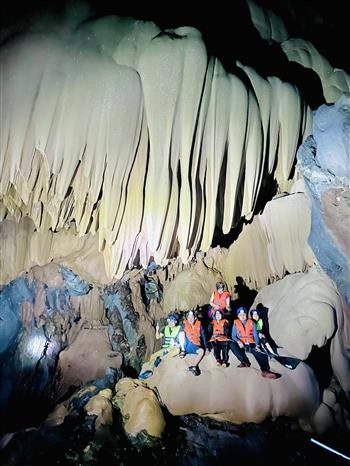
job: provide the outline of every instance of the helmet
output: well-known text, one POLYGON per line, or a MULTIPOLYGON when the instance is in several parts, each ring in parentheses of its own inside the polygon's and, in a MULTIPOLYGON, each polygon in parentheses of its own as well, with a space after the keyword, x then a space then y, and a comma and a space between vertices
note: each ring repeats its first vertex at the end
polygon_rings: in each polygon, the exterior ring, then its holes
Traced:
POLYGON ((260 310, 258 309, 252 308, 254 309, 251 309, 249 313, 250 315, 251 317, 253 313, 256 312, 260 318, 260 310))
POLYGON ((242 312, 245 312, 243 313, 247 314, 247 310, 243 307, 242 306, 240 307, 236 310, 237 316, 242 312))
POLYGON ((176 321, 178 320, 176 315, 174 313, 170 313, 167 318, 167 320, 171 320, 176 321))

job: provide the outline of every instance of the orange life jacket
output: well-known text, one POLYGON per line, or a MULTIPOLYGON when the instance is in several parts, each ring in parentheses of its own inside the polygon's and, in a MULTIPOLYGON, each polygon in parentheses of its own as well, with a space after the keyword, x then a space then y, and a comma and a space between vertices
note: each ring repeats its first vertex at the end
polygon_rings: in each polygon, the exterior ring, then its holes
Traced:
POLYGON ((225 319, 220 319, 218 322, 215 318, 212 322, 213 335, 209 341, 227 341, 229 337, 225 334, 225 330, 224 328, 226 322, 228 325, 228 321, 225 319))
POLYGON ((253 327, 254 323, 251 319, 247 319, 245 327, 239 318, 234 321, 234 325, 236 326, 237 331, 237 335, 239 338, 244 344, 249 343, 255 343, 254 336, 253 327))
POLYGON ((230 293, 229 293, 226 291, 220 294, 216 289, 214 292, 213 301, 213 303, 218 306, 221 310, 224 310, 226 307, 226 301, 229 296, 230 299, 230 293))
POLYGON ((184 320, 184 330, 187 338, 194 344, 198 346, 201 346, 200 336, 201 322, 198 320, 195 321, 194 325, 190 324, 188 320, 184 320))

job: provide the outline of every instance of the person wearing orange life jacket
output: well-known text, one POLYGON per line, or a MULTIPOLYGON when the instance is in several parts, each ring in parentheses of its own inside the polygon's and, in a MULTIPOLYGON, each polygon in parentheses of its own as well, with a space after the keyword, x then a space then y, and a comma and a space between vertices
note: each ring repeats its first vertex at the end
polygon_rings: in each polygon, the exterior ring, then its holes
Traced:
POLYGON ((212 344, 217 366, 227 367, 228 363, 229 336, 229 324, 228 320, 223 318, 223 314, 221 310, 216 310, 214 317, 212 321, 208 327, 208 332, 210 336, 209 340, 212 344))
POLYGON ((230 304, 231 297, 229 292, 224 290, 224 284, 221 282, 216 282, 216 290, 212 293, 209 304, 210 306, 208 312, 209 318, 214 318, 215 311, 218 310, 222 311, 223 313, 227 312, 229 313, 231 309, 230 304))
POLYGON ((209 350, 208 343, 202 324, 198 319, 194 311, 189 311, 187 314, 187 318, 182 325, 182 330, 179 334, 179 341, 181 350, 179 354, 180 358, 184 358, 188 354, 195 355, 193 362, 189 369, 195 376, 199 376, 201 372, 198 366, 205 353, 205 349, 209 350))
POLYGON ((268 356, 262 353, 255 348, 259 346, 259 339, 255 324, 251 319, 247 319, 247 312, 245 308, 239 307, 237 310, 237 319, 234 320, 231 333, 231 350, 240 362, 238 366, 240 368, 249 367, 251 364, 246 353, 252 353, 259 365, 261 370, 261 374, 264 378, 275 379, 281 377, 281 375, 270 371, 268 356))

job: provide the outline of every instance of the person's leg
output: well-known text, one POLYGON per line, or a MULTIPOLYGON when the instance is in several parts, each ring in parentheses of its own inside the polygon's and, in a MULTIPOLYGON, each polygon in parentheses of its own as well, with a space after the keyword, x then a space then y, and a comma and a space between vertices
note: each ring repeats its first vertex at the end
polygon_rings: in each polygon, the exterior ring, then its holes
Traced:
POLYGON ((198 366, 201 360, 203 359, 204 355, 204 349, 199 347, 198 347, 197 351, 196 356, 193 361, 193 365, 196 366, 198 366))
POLYGON ((187 356, 191 356, 191 364, 189 365, 189 369, 193 374, 197 376, 201 373, 199 368, 198 365, 204 355, 204 349, 195 345, 190 341, 186 339, 185 351, 187 356))
POLYGON ((148 363, 148 367, 149 369, 153 369, 155 360, 156 360, 158 356, 162 358, 163 354, 165 350, 164 348, 152 354, 150 358, 148 363))
POLYGON ((180 331, 178 335, 178 341, 180 346, 180 350, 179 354, 180 358, 184 358, 186 354, 186 335, 184 331, 180 331))
POLYGON ((226 364, 228 363, 228 344, 230 344, 226 341, 222 341, 224 342, 219 342, 221 343, 222 357, 222 362, 226 364))
MULTIPOLYGON (((246 355, 244 348, 240 348, 237 342, 233 341, 230 346, 231 351, 232 351, 239 361, 247 366, 250 366, 250 364, 249 360, 246 355)), ((239 365, 241 366, 239 367, 245 367, 243 366, 239 365)))
POLYGON ((168 352, 168 348, 164 348, 152 354, 149 360, 142 365, 142 369, 139 378, 143 379, 148 377, 152 375, 155 368, 160 363, 156 364, 155 364, 157 357, 161 359, 165 358, 164 357, 164 354, 168 352))
POLYGON ((254 348, 251 348, 250 351, 254 356, 258 363, 262 372, 265 372, 270 370, 270 368, 267 355, 262 353, 254 348))
POLYGON ((181 351, 185 351, 186 338, 185 333, 184 331, 180 331, 178 335, 178 340, 180 345, 180 349, 181 351))
POLYGON ((219 342, 215 341, 213 342, 212 343, 213 347, 214 355, 215 358, 218 363, 221 363, 220 350, 220 346, 219 342))
POLYGON ((179 349, 176 345, 170 347, 165 349, 165 351, 163 348, 163 354, 160 355, 161 359, 164 360, 165 360, 178 355, 179 353, 179 349))
POLYGON ((256 359, 260 367, 262 377, 270 379, 277 379, 281 377, 281 373, 271 372, 268 360, 269 362, 269 357, 265 354, 260 352, 255 349, 252 349, 252 353, 256 359))
POLYGON ((266 337, 262 337, 260 340, 261 343, 266 350, 273 355, 278 355, 276 351, 273 350, 270 344, 267 340, 266 337))

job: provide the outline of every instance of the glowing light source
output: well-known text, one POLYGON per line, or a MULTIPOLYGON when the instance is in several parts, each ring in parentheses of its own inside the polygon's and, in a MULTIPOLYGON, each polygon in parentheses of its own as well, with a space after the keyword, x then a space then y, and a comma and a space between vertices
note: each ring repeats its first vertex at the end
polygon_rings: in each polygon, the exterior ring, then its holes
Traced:
POLYGON ((26 350, 27 354, 34 358, 39 358, 43 355, 46 343, 47 343, 47 338, 42 334, 36 334, 28 338, 28 340, 26 350))
POLYGON ((350 459, 350 457, 345 455, 342 453, 332 448, 331 448, 324 444, 312 438, 310 440, 311 442, 316 444, 321 447, 335 454, 340 456, 345 459, 349 461, 350 459))

